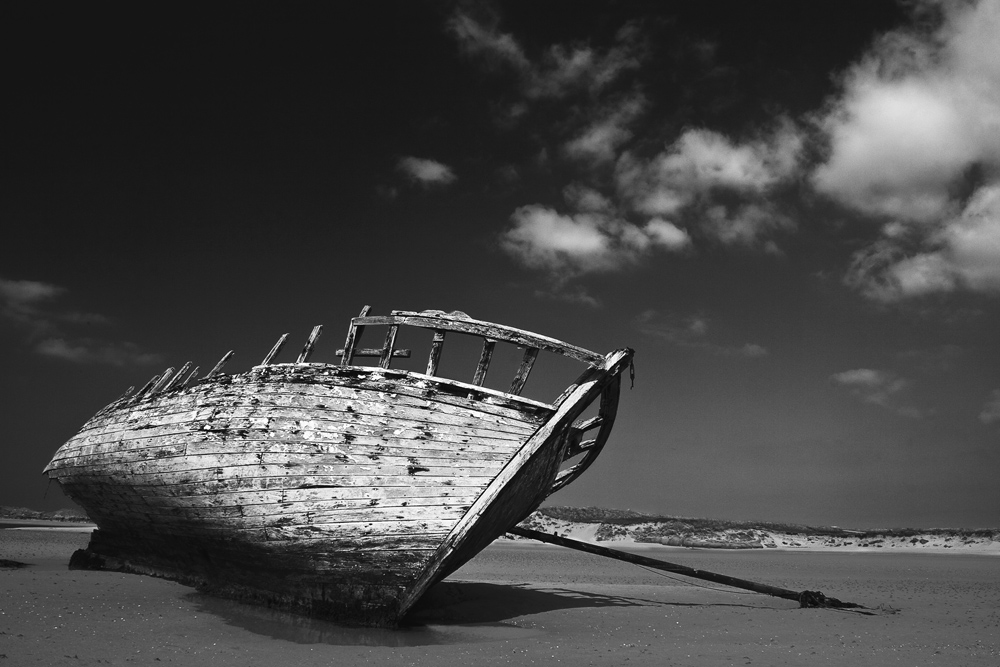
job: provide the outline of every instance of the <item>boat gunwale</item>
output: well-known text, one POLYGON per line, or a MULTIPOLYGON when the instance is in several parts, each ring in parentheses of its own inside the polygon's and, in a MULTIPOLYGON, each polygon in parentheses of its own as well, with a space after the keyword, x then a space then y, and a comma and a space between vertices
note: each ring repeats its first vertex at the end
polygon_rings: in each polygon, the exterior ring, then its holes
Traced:
MULTIPOLYGON (((477 394, 483 394, 493 397, 524 404, 536 408, 542 408, 552 411, 556 409, 558 405, 540 401, 515 394, 455 379, 431 375, 413 370, 393 368, 383 368, 379 366, 353 365, 343 365, 326 362, 288 362, 254 366, 248 373, 261 373, 268 369, 315 367, 325 366, 340 371, 352 371, 361 370, 373 375, 396 375, 414 377, 419 380, 426 381, 477 394)), ((481 401, 483 399, 465 396, 471 400, 481 401)), ((237 377, 237 375, 232 375, 228 377, 237 377)))

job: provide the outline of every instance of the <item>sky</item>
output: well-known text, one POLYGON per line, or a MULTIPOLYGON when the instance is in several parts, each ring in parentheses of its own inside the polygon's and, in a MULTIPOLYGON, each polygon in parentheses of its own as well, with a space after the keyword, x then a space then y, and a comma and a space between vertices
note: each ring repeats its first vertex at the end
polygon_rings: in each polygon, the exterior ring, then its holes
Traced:
MULTIPOLYGON (((1 504, 54 510, 71 504, 40 472, 52 455, 99 408, 168 367, 190 360, 206 369, 233 348, 232 372, 258 364, 280 334, 290 332, 289 362, 315 323, 326 325, 314 360, 332 362, 351 318, 369 303, 373 311, 441 309, 542 333, 603 353, 626 345, 636 350, 634 388, 624 390, 615 430, 601 458, 580 480, 548 499, 550 504, 610 507, 673 515, 859 527, 1000 527, 1000 349, 1000 1, 795 2, 407 2, 257 5, 224 10, 163 5, 126 8, 33 6, 3 10, 1 49, 7 120, 3 127, 0 268, 1 504)), ((562 388, 540 362, 528 384, 550 401, 562 388)))

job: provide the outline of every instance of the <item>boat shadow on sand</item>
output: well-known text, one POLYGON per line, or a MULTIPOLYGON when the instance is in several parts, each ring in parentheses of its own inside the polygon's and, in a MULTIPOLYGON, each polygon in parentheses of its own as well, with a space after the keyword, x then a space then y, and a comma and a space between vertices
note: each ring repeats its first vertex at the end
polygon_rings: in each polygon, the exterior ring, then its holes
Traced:
POLYGON ((382 646, 396 647, 472 643, 518 639, 543 634, 544 630, 518 625, 516 619, 541 613, 579 608, 645 607, 652 606, 689 606, 688 604, 600 594, 561 588, 541 589, 532 584, 500 584, 484 582, 447 581, 435 585, 404 619, 404 623, 397 629, 343 626, 328 621, 195 593, 184 596, 201 613, 212 614, 228 624, 262 636, 303 644, 382 646))

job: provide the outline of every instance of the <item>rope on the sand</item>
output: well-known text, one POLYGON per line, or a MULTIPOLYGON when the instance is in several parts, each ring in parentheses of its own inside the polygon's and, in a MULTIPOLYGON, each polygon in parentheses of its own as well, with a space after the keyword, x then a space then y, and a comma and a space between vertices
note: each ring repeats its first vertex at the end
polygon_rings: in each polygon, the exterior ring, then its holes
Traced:
POLYGON ((689 580, 671 576, 660 571, 641 565, 636 566, 651 573, 668 579, 684 585, 701 588, 707 590, 738 595, 757 595, 757 593, 747 591, 745 592, 730 588, 722 589, 697 583, 689 580))
MULTIPOLYGON (((731 588, 724 589, 705 585, 689 580, 671 576, 660 571, 638 564, 637 567, 680 584, 728 594, 750 596, 759 594, 751 591, 742 591, 731 588)), ((895 614, 900 610, 889 607, 884 609, 882 605, 874 610, 870 610, 866 607, 852 603, 841 603, 842 607, 820 604, 804 604, 800 598, 800 608, 813 607, 819 607, 837 611, 858 613, 864 615, 877 615, 875 611, 887 614, 895 614)), ((820 592, 802 591, 803 595, 808 594, 817 594, 827 600, 831 600, 820 592)))

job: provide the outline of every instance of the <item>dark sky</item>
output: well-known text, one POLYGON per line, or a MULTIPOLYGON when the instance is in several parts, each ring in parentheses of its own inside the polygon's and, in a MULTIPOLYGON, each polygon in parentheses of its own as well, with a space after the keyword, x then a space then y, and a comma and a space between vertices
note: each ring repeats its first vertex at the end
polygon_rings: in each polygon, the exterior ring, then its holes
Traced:
POLYGON ((637 349, 635 390, 625 392, 613 439, 595 467, 550 502, 702 516, 856 526, 1000 526, 1000 355, 995 341, 1000 305, 1000 3, 795 2, 524 2, 496 3, 393 2, 194 9, 32 8, 2 16, 4 110, 0 267, 0 388, 5 422, 0 504, 52 509, 69 503, 40 473, 52 454, 87 418, 130 386, 190 359, 206 369, 232 347, 236 372, 257 364, 280 334, 290 331, 289 361, 314 324, 327 325, 315 359, 332 360, 351 316, 370 303, 375 314, 394 309, 456 309, 605 352, 626 345, 637 349))

